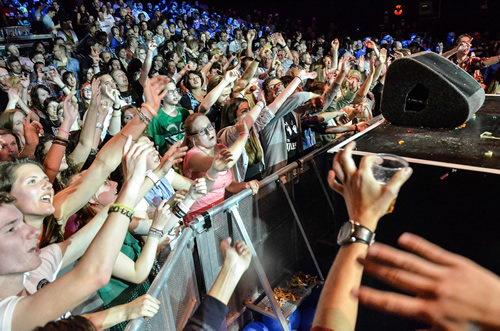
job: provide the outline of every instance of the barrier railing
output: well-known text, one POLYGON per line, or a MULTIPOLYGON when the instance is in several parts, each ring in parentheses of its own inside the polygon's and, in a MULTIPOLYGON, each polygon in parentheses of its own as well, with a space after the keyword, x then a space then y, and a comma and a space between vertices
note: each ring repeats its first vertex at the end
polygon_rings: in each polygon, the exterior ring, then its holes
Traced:
POLYGON ((331 166, 326 151, 332 146, 325 146, 264 179, 257 196, 252 196, 250 188, 243 191, 195 218, 191 224, 191 229, 186 229, 163 266, 149 292, 153 296, 158 297, 162 303, 160 312, 151 320, 138 319, 129 323, 127 330, 181 330, 187 318, 198 302, 199 294, 185 293, 186 286, 200 290, 201 297, 212 286, 223 263, 223 257, 219 247, 221 240, 230 236, 235 240, 244 240, 254 249, 253 264, 243 277, 228 304, 229 310, 225 326, 229 329, 239 329, 249 317, 246 315, 254 311, 277 319, 284 330, 288 329, 285 319, 297 308, 298 304, 279 307, 273 293, 273 287, 281 283, 299 271, 316 276, 321 280, 328 270, 321 270, 320 265, 315 257, 315 243, 328 233, 336 232, 337 225, 332 222, 334 207, 330 196, 331 192, 326 187, 326 175, 331 166), (179 278, 187 278, 181 290, 176 282, 180 282, 179 278), (187 273, 183 276, 170 277, 174 274, 179 274, 179 269, 183 269, 187 273), (198 270, 199 284, 191 283, 197 279, 194 270, 198 270), (190 244, 193 237, 195 244, 192 252, 190 244), (194 261, 199 262, 196 269, 194 261), (183 298, 189 302, 181 302, 183 298))

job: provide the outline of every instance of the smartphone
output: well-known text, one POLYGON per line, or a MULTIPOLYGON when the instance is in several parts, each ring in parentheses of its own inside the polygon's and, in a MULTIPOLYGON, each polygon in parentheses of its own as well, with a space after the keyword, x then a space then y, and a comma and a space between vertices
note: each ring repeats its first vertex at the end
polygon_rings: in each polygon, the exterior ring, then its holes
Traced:
POLYGON ((47 72, 51 71, 51 68, 47 66, 45 66, 41 68, 42 73, 43 72, 47 72))

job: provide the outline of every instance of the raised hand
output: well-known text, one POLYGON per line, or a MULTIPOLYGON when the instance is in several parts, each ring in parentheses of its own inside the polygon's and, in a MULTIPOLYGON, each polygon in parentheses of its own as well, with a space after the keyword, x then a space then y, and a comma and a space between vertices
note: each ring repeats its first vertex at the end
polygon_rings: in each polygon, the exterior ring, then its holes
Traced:
POLYGON ((220 246, 222 252, 224 256, 224 266, 228 267, 232 271, 236 272, 237 274, 241 274, 245 272, 248 268, 250 264, 252 256, 252 250, 243 242, 237 241, 234 243, 234 247, 231 247, 232 238, 227 238, 222 241, 220 246))
POLYGON ((162 101, 167 92, 166 88, 165 88, 169 81, 170 81, 168 77, 162 76, 156 76, 147 80, 145 85, 144 90, 145 103, 152 107, 152 109, 159 109, 162 101))
POLYGON ((59 74, 55 68, 56 67, 50 66, 51 70, 48 73, 48 79, 53 82, 57 85, 59 86, 64 85, 59 75, 59 74))
POLYGON ((231 152, 227 149, 223 149, 215 156, 212 163, 211 168, 212 169, 217 172, 221 172, 226 171, 230 169, 229 164, 234 161, 233 160, 233 156, 231 152))
POLYGON ((20 97, 20 92, 17 87, 10 87, 7 92, 9 100, 10 100, 17 103, 19 101, 20 97))
POLYGON ((136 179, 142 182, 146 176, 147 166, 147 160, 148 155, 154 152, 153 142, 139 142, 132 145, 132 136, 129 136, 123 148, 122 169, 123 167, 124 176, 127 180, 136 179))
POLYGON ((246 132, 247 134, 249 131, 245 120, 239 120, 235 125, 236 130, 237 128, 238 133, 246 132))
POLYGON ((179 148, 181 141, 178 141, 169 148, 169 149, 164 155, 161 159, 161 161, 158 167, 159 168, 163 170, 164 172, 168 172, 173 165, 178 163, 182 161, 183 158, 186 154, 188 147, 186 146, 179 148))
POLYGON ((304 80, 305 79, 315 79, 317 76, 317 72, 314 71, 308 72, 305 70, 301 70, 297 76, 304 80))
POLYGON ((65 97, 63 104, 63 111, 64 121, 65 121, 71 126, 74 122, 79 116, 78 108, 78 104, 72 104, 72 102, 73 94, 71 93, 65 97))
POLYGON ((224 80, 229 83, 235 82, 237 78, 238 80, 239 74, 237 69, 233 69, 228 71, 227 71, 224 76, 224 80))
POLYGON ((342 71, 346 73, 355 65, 356 59, 354 56, 347 56, 343 58, 341 65, 341 70, 339 71, 343 72, 342 71))
POLYGON ((383 48, 381 50, 380 48, 379 55, 379 59, 382 64, 385 64, 387 60, 387 49, 383 48))
POLYGON ((365 59, 364 55, 361 55, 359 58, 359 64, 358 62, 359 71, 364 71, 365 67, 365 59))
POLYGON ((331 43, 331 46, 334 51, 338 52, 339 46, 339 41, 336 37, 331 43))
POLYGON ((198 178, 194 180, 189 189, 189 193, 188 194, 191 199, 195 201, 203 197, 207 194, 208 191, 206 183, 205 178, 198 178))
POLYGON ((372 40, 367 40, 363 42, 364 46, 371 49, 375 49, 377 47, 374 41, 372 40))
POLYGON ((468 259, 448 251, 416 235, 405 233, 398 240, 399 245, 408 252, 377 243, 370 247, 366 259, 359 261, 365 266, 364 270, 385 282, 412 294, 412 296, 396 293, 390 293, 372 289, 365 287, 361 287, 357 295, 361 303, 380 310, 418 320, 431 324, 434 330, 471 330, 461 328, 465 325, 470 327, 470 322, 482 327, 481 330, 496 330, 499 326, 497 313, 500 282, 499 277, 468 259))
POLYGON ((411 168, 406 168, 396 173, 388 184, 382 185, 375 180, 371 167, 377 160, 376 155, 365 156, 361 161, 359 170, 352 158, 352 152, 356 145, 354 141, 347 145, 343 151, 339 151, 334 158, 333 169, 329 173, 328 178, 329 186, 344 197, 350 218, 373 230, 375 229, 379 219, 386 213, 392 201, 396 196, 400 188, 409 177, 412 172, 411 168))
POLYGON ((155 40, 153 39, 148 42, 148 51, 154 52, 157 48, 158 47, 155 40))
POLYGON ((23 123, 24 134, 25 140, 27 145, 32 145, 34 146, 38 145, 39 139, 39 135, 43 135, 44 134, 43 127, 39 122, 35 121, 31 121, 31 118, 33 114, 33 112, 29 112, 24 122, 23 123))
POLYGON ((151 226, 157 229, 162 230, 163 230, 168 223, 171 214, 170 203, 169 205, 169 200, 165 199, 158 206, 155 211, 153 217, 152 224, 151 226))

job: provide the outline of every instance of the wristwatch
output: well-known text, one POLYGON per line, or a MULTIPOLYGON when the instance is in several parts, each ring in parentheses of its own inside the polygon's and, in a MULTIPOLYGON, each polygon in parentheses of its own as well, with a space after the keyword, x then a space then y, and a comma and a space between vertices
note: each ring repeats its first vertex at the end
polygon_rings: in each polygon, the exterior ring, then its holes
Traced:
POLYGON ((370 247, 375 241, 375 234, 371 230, 357 222, 350 220, 343 224, 338 233, 337 242, 340 246, 352 243, 358 242, 366 244, 370 247))

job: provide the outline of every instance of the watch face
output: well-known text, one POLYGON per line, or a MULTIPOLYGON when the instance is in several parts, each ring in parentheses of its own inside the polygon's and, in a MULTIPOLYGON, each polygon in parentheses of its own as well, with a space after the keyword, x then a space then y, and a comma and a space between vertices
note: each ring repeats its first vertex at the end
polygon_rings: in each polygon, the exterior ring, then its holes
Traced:
POLYGON ((340 229, 339 232, 337 240, 338 244, 341 245, 350 241, 351 236, 353 231, 353 224, 350 222, 345 222, 340 229))

